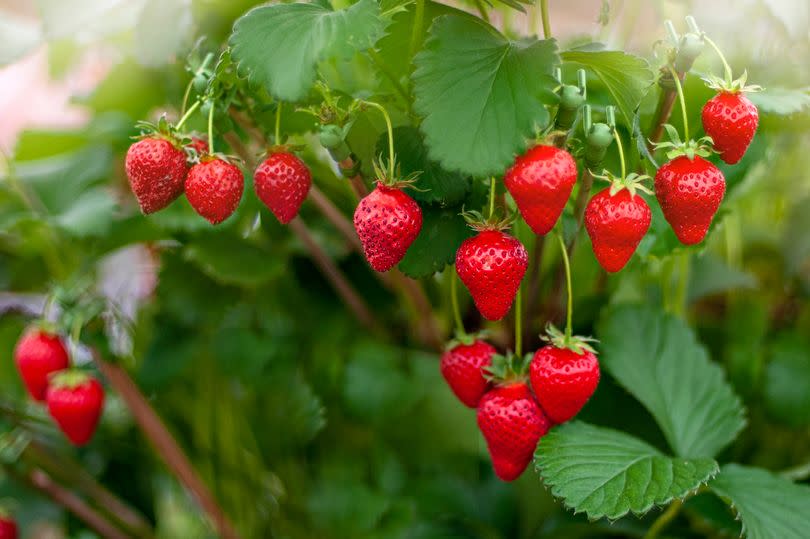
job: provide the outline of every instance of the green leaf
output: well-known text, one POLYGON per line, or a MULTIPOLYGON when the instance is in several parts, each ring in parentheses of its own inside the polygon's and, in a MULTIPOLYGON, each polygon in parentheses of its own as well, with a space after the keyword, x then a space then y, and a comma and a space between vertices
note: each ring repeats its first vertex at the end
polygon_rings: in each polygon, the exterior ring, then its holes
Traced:
MULTIPOLYGON (((460 173, 447 171, 434 161, 430 160, 418 129, 410 126, 402 126, 394 129, 395 151, 403 178, 412 173, 420 172, 414 185, 415 189, 408 192, 414 199, 424 202, 439 202, 445 205, 454 205, 459 203, 466 197, 471 187, 471 180, 460 173)), ((388 141, 387 134, 383 134, 379 139, 377 145, 377 155, 387 156, 388 141)))
POLYGON ((192 15, 190 2, 179 0, 147 0, 138 17, 134 30, 134 55, 143 66, 160 66, 167 63, 171 57, 180 52, 190 39, 192 30, 192 15))
POLYGON ((282 274, 284 270, 284 257, 278 253, 272 253, 252 244, 244 242, 226 234, 217 234, 213 233, 200 238, 185 249, 185 258, 198 265, 202 271, 212 278, 224 284, 230 284, 251 287, 260 285, 282 274))
POLYGON ((527 38, 511 42, 484 21, 468 15, 448 15, 437 18, 431 27, 423 50, 413 59, 416 67, 413 77, 416 111, 425 118, 420 127, 425 134, 430 156, 449 170, 458 170, 474 176, 483 176, 502 172, 526 146, 526 139, 532 137, 537 126, 545 126, 550 118, 545 105, 557 102, 552 90, 558 84, 550 74, 558 62, 556 41, 527 38))
POLYGON ((426 277, 440 271, 448 264, 452 264, 455 259, 455 253, 462 242, 467 238, 473 235, 473 232, 461 216, 459 208, 442 209, 427 207, 423 209, 423 224, 419 235, 410 248, 398 267, 405 274, 416 279, 426 277))
POLYGON ((85 192, 63 213, 56 217, 56 221, 62 229, 78 237, 99 236, 106 234, 109 229, 117 203, 110 193, 105 188, 95 188, 85 192))
POLYGON ((692 258, 690 273, 688 296, 690 302, 710 295, 717 294, 737 289, 754 289, 757 285, 757 280, 753 275, 728 265, 719 257, 710 253, 705 253, 701 256, 692 258))
POLYGON ((730 503, 742 521, 744 536, 748 539, 805 539, 810 529, 810 487, 796 484, 762 469, 742 466, 734 463, 723 466, 720 473, 709 486, 715 493, 730 503))
POLYGON ((742 404, 725 379, 721 366, 711 362, 705 349, 697 340, 695 334, 682 320, 644 306, 625 306, 614 309, 601 321, 598 334, 602 344, 600 362, 619 383, 645 406, 655 418, 676 455, 684 457, 713 457, 734 439, 745 424, 742 404))
POLYGON ((796 335, 788 335, 777 341, 771 352, 771 360, 768 364, 765 371, 764 394, 765 405, 768 411, 772 416, 789 425, 796 427, 810 424, 810 352, 805 342, 796 335))
POLYGON ((664 505, 677 498, 681 498, 694 491, 718 472, 718 464, 711 458, 686 459, 669 457, 643 441, 622 432, 576 421, 556 427, 540 440, 535 456, 535 469, 556 496, 562 498, 565 504, 577 513, 584 512, 591 519, 606 518, 617 519, 630 512, 642 515, 657 505, 664 505))
POLYGON ((767 88, 759 92, 753 92, 746 95, 758 108, 761 113, 779 115, 788 115, 803 112, 810 106, 810 89, 806 88, 802 89, 787 89, 786 88, 767 88))
POLYGON ((298 101, 305 97, 315 80, 317 63, 328 58, 345 58, 357 51, 372 47, 381 36, 385 26, 378 3, 373 0, 361 0, 346 9, 335 11, 316 3, 309 4, 299 3, 268 5, 255 8, 236 21, 230 41, 233 57, 240 69, 246 71, 251 81, 263 85, 273 97, 286 101, 298 101))
POLYGON ((576 64, 592 71, 606 87, 624 117, 627 127, 632 126, 635 112, 654 80, 654 75, 645 59, 621 51, 585 50, 575 50, 560 53, 564 62, 576 64))

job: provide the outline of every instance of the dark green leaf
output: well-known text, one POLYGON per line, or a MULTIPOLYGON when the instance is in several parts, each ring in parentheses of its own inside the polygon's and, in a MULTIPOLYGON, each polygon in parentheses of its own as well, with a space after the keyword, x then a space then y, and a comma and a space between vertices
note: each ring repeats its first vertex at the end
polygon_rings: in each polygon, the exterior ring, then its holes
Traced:
POLYGON ((621 385, 644 404, 657 421, 671 447, 679 457, 713 457, 734 439, 745 424, 742 404, 724 378, 724 373, 718 365, 711 362, 705 349, 697 340, 692 330, 680 319, 645 306, 620 306, 608 314, 601 322, 598 335, 602 344, 600 362, 621 385))
POLYGON ((455 259, 455 254, 462 241, 471 236, 473 232, 461 216, 459 208, 440 209, 426 206, 423 210, 423 224, 420 234, 408 250, 406 255, 398 266, 401 271, 412 278, 423 278, 440 271, 448 264, 452 264, 455 259))
POLYGON ((244 242, 226 234, 210 234, 189 245, 185 250, 185 258, 198 265, 202 271, 212 278, 222 283, 246 286, 258 286, 282 274, 284 270, 284 256, 278 253, 272 253, 252 244, 244 242))
POLYGON ((298 101, 305 97, 315 80, 317 63, 328 58, 345 58, 357 51, 372 47, 382 34, 385 24, 381 17, 378 3, 373 0, 361 0, 344 10, 335 11, 318 4, 293 3, 259 6, 236 21, 230 41, 233 58, 238 64, 240 70, 244 70, 252 81, 263 85, 272 96, 283 101, 298 101))
POLYGON ((754 289, 757 285, 756 277, 750 274, 727 265, 721 258, 710 253, 705 253, 701 256, 693 257, 690 272, 688 298, 692 301, 711 295, 738 289, 754 289))
POLYGON ((423 50, 414 60, 416 69, 413 75, 416 111, 424 117, 421 127, 431 156, 449 170, 458 170, 474 176, 483 176, 502 172, 526 146, 526 140, 533 135, 536 127, 546 125, 550 116, 544 105, 556 102, 556 96, 551 92, 557 83, 550 74, 558 62, 555 40, 525 39, 510 41, 485 22, 469 15, 448 15, 437 18, 431 27, 423 50))
POLYGON ((718 464, 712 458, 685 459, 666 456, 650 445, 625 433, 576 421, 556 427, 540 440, 535 457, 536 470, 555 496, 562 498, 566 506, 577 512, 585 512, 590 519, 606 518, 617 519, 630 512, 642 515, 657 505, 664 505, 677 498, 681 498, 694 491, 718 472, 718 464))
POLYGON ((777 341, 771 352, 771 359, 765 370, 764 394, 765 404, 770 414, 781 421, 792 426, 797 427, 810 424, 810 351, 805 341, 796 335, 789 335, 777 341))

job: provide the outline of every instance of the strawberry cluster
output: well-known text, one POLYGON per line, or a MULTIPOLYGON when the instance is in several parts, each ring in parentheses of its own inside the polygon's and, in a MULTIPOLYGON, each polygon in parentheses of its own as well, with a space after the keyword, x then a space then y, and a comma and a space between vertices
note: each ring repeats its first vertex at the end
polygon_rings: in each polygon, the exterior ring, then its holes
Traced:
POLYGON ((599 365, 594 351, 583 338, 568 337, 551 327, 547 339, 550 343, 530 355, 519 358, 510 353, 500 356, 494 347, 479 337, 465 335, 449 345, 440 362, 441 373, 452 391, 465 406, 477 409, 477 423, 486 441, 496 475, 504 481, 513 481, 521 475, 531 460, 540 439, 554 425, 566 422, 577 414, 595 391, 600 377, 599 365))
POLYGON ((23 334, 16 345, 14 352, 15 363, 29 395, 36 401, 46 403, 49 414, 71 443, 77 446, 86 445, 91 439, 99 422, 104 402, 104 389, 97 379, 83 371, 70 367, 70 360, 68 352, 61 337, 43 327, 33 326, 23 334))

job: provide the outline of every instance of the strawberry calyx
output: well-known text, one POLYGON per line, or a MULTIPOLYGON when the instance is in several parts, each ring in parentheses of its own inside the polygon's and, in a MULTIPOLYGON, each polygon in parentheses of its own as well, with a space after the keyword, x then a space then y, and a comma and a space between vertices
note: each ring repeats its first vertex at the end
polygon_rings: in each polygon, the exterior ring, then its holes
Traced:
POLYGON ((547 326, 545 335, 541 335, 541 339, 549 343, 553 346, 559 349, 567 349, 579 355, 589 352, 595 354, 598 352, 588 343, 599 342, 591 337, 575 336, 571 336, 564 333, 550 323, 547 326))
POLYGON ((136 140, 140 140, 152 138, 155 139, 162 139, 167 141, 177 148, 182 150, 193 141, 189 134, 179 132, 168 121, 165 115, 162 115, 156 124, 148 121, 140 121, 136 123, 136 128, 140 129, 140 134, 131 138, 136 140))
POLYGON ((481 212, 473 210, 462 210, 461 215, 472 229, 480 232, 489 230, 502 231, 509 229, 512 225, 516 218, 516 213, 513 212, 503 218, 496 213, 486 218, 481 212))
POLYGON ((92 377, 84 371, 79 369, 72 368, 52 373, 49 377, 49 385, 54 388, 63 389, 73 389, 87 383, 92 377))
POLYGON ((671 160, 681 156, 685 156, 692 161, 696 156, 705 157, 709 157, 714 150, 712 148, 713 140, 709 135, 696 140, 681 141, 676 129, 671 124, 665 124, 664 127, 670 139, 671 140, 652 144, 656 150, 665 149, 667 158, 671 160))
POLYGON ((265 158, 269 156, 274 154, 285 153, 292 153, 294 154, 303 151, 306 147, 304 145, 296 144, 288 144, 278 144, 272 145, 267 147, 263 153, 261 154, 261 158, 265 158))
POLYGON ((532 358, 532 354, 527 354, 521 358, 510 351, 505 354, 496 354, 492 356, 491 365, 483 369, 484 373, 484 378, 496 385, 503 386, 526 381, 528 377, 529 366, 532 358))
POLYGON ((212 154, 207 153, 203 155, 199 156, 199 163, 207 163, 213 161, 219 160, 237 166, 243 163, 241 159, 237 156, 216 152, 212 154))
POLYGON ((445 346, 445 351, 448 351, 460 345, 470 346, 478 340, 484 340, 489 336, 489 332, 485 330, 474 333, 466 333, 455 332, 454 337, 445 346))
POLYGON ((731 80, 730 72, 723 78, 712 75, 707 76, 702 79, 708 87, 722 93, 728 93, 732 94, 743 93, 750 93, 762 91, 762 87, 758 85, 747 85, 747 69, 738 79, 731 80))
POLYGON ((401 169, 395 158, 393 164, 388 168, 383 165, 381 156, 373 161, 373 168, 375 173, 376 183, 392 189, 403 189, 407 187, 419 191, 424 191, 415 187, 414 184, 421 174, 421 171, 413 172, 404 177, 401 177, 401 169), (396 171, 392 174, 390 170, 396 171))
POLYGON ((610 195, 613 196, 622 190, 626 188, 633 198, 638 191, 651 195, 653 194, 652 190, 645 186, 643 182, 651 180, 651 176, 631 173, 623 177, 616 176, 609 171, 605 169, 601 175, 592 174, 594 178, 601 179, 610 182, 610 195))

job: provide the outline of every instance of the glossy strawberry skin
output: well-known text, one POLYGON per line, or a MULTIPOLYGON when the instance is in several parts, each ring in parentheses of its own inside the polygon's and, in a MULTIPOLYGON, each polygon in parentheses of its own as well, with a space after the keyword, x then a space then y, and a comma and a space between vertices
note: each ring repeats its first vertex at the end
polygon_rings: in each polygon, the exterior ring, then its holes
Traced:
POLYGON ((287 152, 281 152, 270 154, 257 168, 254 175, 254 185, 258 197, 270 210, 282 224, 287 224, 297 215, 302 204, 307 196, 312 184, 310 171, 304 163, 295 155, 287 152))
POLYGON ((189 172, 185 184, 186 197, 197 213, 213 224, 220 223, 229 217, 236 209, 242 197, 244 186, 243 174, 238 167, 221 159, 213 158, 203 161, 193 166, 189 172))
POLYGON ((535 353, 530 364, 530 382, 535 395, 543 410, 550 420, 557 424, 570 420, 580 411, 595 391, 600 379, 600 371, 597 356, 588 350, 580 354, 566 348, 560 348, 550 345, 542 348, 535 353))
POLYGON ((743 93, 720 92, 706 103, 702 110, 702 121, 704 130, 713 140, 713 146, 720 154, 720 159, 729 164, 736 164, 741 160, 752 140, 758 127, 759 117, 757 108, 743 93))
POLYGON ((9 518, 0 518, 0 539, 18 539, 18 530, 17 525, 15 521, 9 518))
POLYGON ((50 334, 36 329, 25 333, 18 342, 15 348, 14 355, 16 366, 27 389, 32 398, 38 401, 44 401, 48 384, 48 377, 51 373, 68 368, 69 364, 69 356, 64 344, 59 336, 50 334))
POLYGON ((422 210, 413 199, 401 190, 378 183, 377 187, 369 194, 361 200, 354 214, 354 227, 362 244, 366 258, 373 269, 379 272, 384 272, 389 270, 402 260, 408 249, 420 232, 422 225, 422 210))
POLYGON ((484 395, 479 404, 477 415, 478 426, 486 440, 496 475, 504 481, 513 481, 521 475, 532 459, 535 450, 540 439, 550 429, 550 423, 532 395, 526 383, 519 382, 493 388, 484 395))
POLYGON ((576 162, 567 151, 552 146, 537 145, 515 160, 514 164, 504 175, 504 184, 516 203, 523 218, 535 234, 543 235, 552 230, 563 211, 576 182, 577 175, 576 162))
POLYGON ((585 216, 585 225, 592 242, 594 253, 601 266, 608 272, 618 272, 626 265, 649 228, 651 223, 651 211, 645 200, 639 195, 633 195, 625 188, 611 196, 609 187, 593 196, 586 207, 585 216))
POLYGON ((485 341, 476 339, 472 344, 460 344, 445 352, 441 357, 440 366, 441 373, 451 389, 461 402, 471 408, 476 408, 480 400, 488 389, 489 385, 483 374, 483 369, 491 364, 492 357, 496 352, 495 348, 485 341))
POLYGON ((501 319, 509 312, 528 265, 528 257, 525 247, 515 238, 501 231, 495 230, 485 230, 463 242, 457 251, 455 264, 458 275, 470 292, 477 308, 484 318, 493 322, 501 319))
POLYGON ((699 243, 703 240, 724 196, 725 190, 725 180, 721 171, 710 162, 698 156, 691 160, 685 156, 680 156, 660 167, 655 177, 655 187, 656 195, 665 217, 672 227, 677 237, 683 244, 690 245, 699 243))
POLYGON ((69 440, 76 446, 82 446, 89 442, 94 433, 101 415, 104 399, 104 391, 100 383, 92 378, 88 378, 84 383, 73 388, 49 386, 47 393, 47 404, 49 413, 69 440))
POLYGON ((125 168, 130 186, 137 199, 142 212, 146 214, 153 213, 166 207, 182 193, 188 169, 185 152, 175 146, 167 140, 160 138, 145 138, 131 145, 125 159, 125 168))

